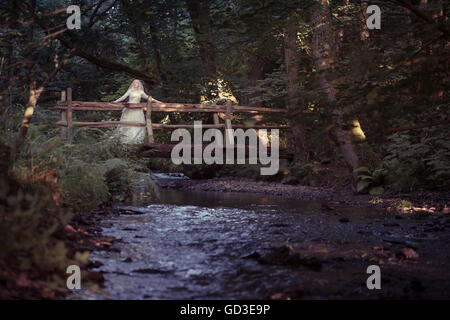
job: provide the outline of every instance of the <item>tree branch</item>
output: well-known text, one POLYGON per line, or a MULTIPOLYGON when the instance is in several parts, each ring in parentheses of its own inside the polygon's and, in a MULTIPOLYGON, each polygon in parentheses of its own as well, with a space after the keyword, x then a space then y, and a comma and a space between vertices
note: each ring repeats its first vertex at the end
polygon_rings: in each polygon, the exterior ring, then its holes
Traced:
POLYGON ((409 10, 428 23, 435 26, 437 29, 441 31, 446 38, 449 38, 450 34, 449 30, 448 30, 442 25, 438 23, 434 20, 418 9, 406 1, 402 0, 394 0, 392 1, 396 2, 405 8, 409 10))
MULTIPOLYGON (((160 81, 159 79, 149 75, 145 73, 122 64, 102 58, 97 57, 85 51, 76 45, 74 41, 70 41, 64 38, 62 34, 58 34, 56 37, 66 48, 70 49, 73 54, 80 57, 85 59, 91 63, 108 70, 115 71, 130 75, 138 79, 145 81, 147 84, 152 85, 158 84, 160 81)), ((44 31, 49 29, 39 17, 37 17, 35 13, 31 11, 30 13, 33 19, 44 31)), ((66 29, 66 34, 68 31, 66 29)))

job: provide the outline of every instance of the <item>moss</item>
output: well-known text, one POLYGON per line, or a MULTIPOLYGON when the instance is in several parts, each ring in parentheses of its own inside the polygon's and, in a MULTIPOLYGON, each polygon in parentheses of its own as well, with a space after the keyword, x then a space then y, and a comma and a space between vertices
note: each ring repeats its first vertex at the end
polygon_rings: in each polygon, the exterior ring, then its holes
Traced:
POLYGON ((412 208, 413 206, 413 205, 410 201, 406 200, 399 200, 393 203, 394 207, 398 208, 399 209, 404 209, 408 210, 412 208))

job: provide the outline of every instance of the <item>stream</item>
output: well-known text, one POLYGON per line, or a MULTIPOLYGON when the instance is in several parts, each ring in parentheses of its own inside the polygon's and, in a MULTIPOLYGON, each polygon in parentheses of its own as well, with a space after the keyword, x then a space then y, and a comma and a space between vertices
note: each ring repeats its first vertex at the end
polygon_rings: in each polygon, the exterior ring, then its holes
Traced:
MULTIPOLYGON (((77 293, 76 299, 232 299, 305 298, 309 299, 352 298, 407 298, 426 296, 449 297, 449 249, 438 251, 435 246, 442 245, 448 247, 449 233, 425 232, 426 223, 449 229, 449 218, 399 217, 381 210, 343 206, 330 208, 317 201, 292 200, 267 195, 211 192, 191 192, 160 188, 159 196, 145 205, 120 207, 131 213, 107 216, 100 224, 104 235, 116 238, 113 250, 97 250, 92 252, 90 259, 100 265, 93 271, 102 271, 106 280, 102 288, 85 288, 77 293), (368 290, 366 284, 368 265, 379 264, 382 270, 383 290, 368 290), (409 248, 420 255, 420 259, 401 256, 401 249, 409 248)), ((158 176, 163 180, 184 177, 158 176)))

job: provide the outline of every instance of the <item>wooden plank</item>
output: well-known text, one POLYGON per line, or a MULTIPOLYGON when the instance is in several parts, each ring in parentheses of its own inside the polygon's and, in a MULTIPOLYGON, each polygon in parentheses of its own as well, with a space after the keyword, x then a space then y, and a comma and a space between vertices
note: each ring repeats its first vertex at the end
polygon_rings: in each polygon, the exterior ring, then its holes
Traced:
MULTIPOLYGON (((67 122, 67 111, 62 109, 60 113, 61 119, 60 121, 63 121, 67 122)), ((67 137, 67 132, 66 128, 62 127, 61 130, 61 138, 63 138, 63 139, 67 137)), ((66 100, 66 92, 67 91, 63 90, 61 92, 61 102, 65 102, 66 100)))
POLYGON ((146 126, 148 138, 148 142, 150 143, 154 143, 154 139, 152 125, 151 119, 152 105, 152 98, 150 95, 148 98, 146 110, 146 126))
POLYGON ((67 112, 67 137, 69 144, 72 143, 72 129, 73 125, 72 113, 72 90, 69 86, 69 88, 67 88, 67 107, 68 105, 67 112))
MULTIPOLYGON (((222 112, 226 112, 226 105, 219 105, 211 104, 213 105, 194 104, 166 103, 152 102, 152 112, 215 112, 213 113, 222 112)), ((104 110, 121 110, 124 108, 134 109, 145 108, 147 103, 129 103, 97 102, 73 101, 72 106, 73 108, 77 107, 80 110, 95 110, 99 111, 104 110)), ((267 113, 284 113, 287 111, 283 109, 265 108, 260 107, 240 106, 236 105, 232 107, 232 112, 267 113)), ((59 102, 56 106, 56 108, 61 109, 67 108, 67 103, 59 102)))
POLYGON ((289 130, 292 129, 288 126, 284 125, 247 125, 237 124, 233 124, 234 129, 235 128, 250 129, 276 129, 285 130, 289 130))
MULTIPOLYGON (((119 125, 128 126, 132 126, 145 127, 146 125, 145 123, 131 122, 111 121, 104 121, 100 122, 73 122, 72 124, 73 126, 82 127, 113 127, 119 125)), ((66 126, 67 128, 68 123, 64 121, 60 121, 56 123, 59 126, 66 126)))
MULTIPOLYGON (((74 111, 119 111, 123 110, 123 107, 122 106, 110 107, 93 107, 77 106, 73 106, 72 109, 74 111)), ((61 106, 57 105, 57 106, 50 108, 52 109, 63 110, 67 110, 67 106, 61 106)))
POLYGON ((232 102, 229 100, 228 99, 226 106, 226 111, 225 128, 228 129, 232 129, 231 121, 232 111, 232 102))
MULTIPOLYGON (((147 157, 151 157, 170 158, 172 150, 176 144, 167 144, 147 143, 142 146, 143 151, 142 155, 147 157)), ((285 149, 279 149, 279 159, 293 159, 293 154, 289 152, 285 149)), ((249 154, 250 149, 256 149, 258 148, 253 148, 247 145, 242 147, 235 145, 230 148, 234 148, 234 157, 237 158, 237 149, 245 148, 245 152, 246 158, 249 154)), ((195 145, 191 145, 191 155, 194 156, 194 151, 195 145)), ((223 153, 225 156, 226 152, 227 146, 223 145, 223 153)), ((202 144, 202 150, 204 150, 207 144, 202 144)), ((268 152, 269 157, 271 149, 269 147, 268 152)), ((258 154, 257 150, 253 150, 258 154)))
POLYGON ((214 113, 213 116, 213 121, 215 125, 216 125, 220 124, 219 119, 218 113, 214 113))
POLYGON ((225 128, 225 144, 232 144, 234 141, 234 137, 232 131, 229 130, 232 130, 231 118, 232 108, 232 103, 229 99, 226 104, 226 109, 225 128))
MULTIPOLYGON (((82 127, 113 127, 118 125, 131 126, 146 127, 146 123, 131 122, 111 121, 103 121, 101 122, 72 122, 73 126, 82 127)), ((156 124, 152 124, 152 130, 159 129, 172 129, 181 128, 190 129, 194 129, 194 125, 180 124, 171 125, 165 124, 156 124)), ((215 125, 211 124, 205 124, 201 127, 205 129, 214 128, 224 128, 224 124, 215 125)), ((58 121, 56 124, 59 126, 67 126, 67 121, 58 121)))
MULTIPOLYGON (((193 125, 181 124, 170 125, 162 124, 156 124, 156 123, 152 125, 153 127, 153 129, 170 129, 177 128, 194 129, 195 126, 193 125)), ((219 125, 213 124, 202 124, 202 129, 216 128, 218 129, 223 128, 226 126, 223 124, 217 124, 219 125)))
MULTIPOLYGON (((106 121, 100 122, 72 122, 72 126, 83 127, 113 127, 118 125, 131 126, 146 126, 146 124, 134 122, 107 121, 106 121)), ((266 125, 250 126, 238 124, 233 125, 234 128, 251 129, 273 129, 290 130, 291 128, 287 126, 275 125, 266 125)), ((173 129, 180 128, 193 129, 194 125, 181 124, 177 124, 173 125, 152 123, 152 130, 167 129, 173 129)), ((213 125, 215 124, 203 124, 202 128, 206 129, 213 128, 219 128, 217 129, 225 128, 225 124, 213 125)), ((67 121, 59 121, 55 124, 63 127, 67 127, 67 121)))
MULTIPOLYGON (((158 106, 153 101, 152 112, 182 112, 205 113, 222 113, 226 110, 221 110, 209 108, 200 110, 196 108, 186 108, 168 107, 164 107, 158 106)), ((119 106, 95 107, 85 106, 73 106, 71 110, 80 111, 121 111, 125 107, 119 106)), ((66 110, 68 106, 62 106, 58 105, 51 108, 53 109, 62 110, 66 110)), ((142 107, 138 106, 134 106, 128 109, 143 109, 142 107)))

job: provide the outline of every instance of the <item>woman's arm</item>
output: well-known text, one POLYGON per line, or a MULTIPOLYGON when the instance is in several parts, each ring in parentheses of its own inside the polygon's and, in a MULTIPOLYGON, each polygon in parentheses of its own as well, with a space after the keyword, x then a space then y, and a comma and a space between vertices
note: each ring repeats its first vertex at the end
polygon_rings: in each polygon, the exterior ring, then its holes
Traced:
MULTIPOLYGON (((143 98, 146 100, 148 100, 149 97, 144 91, 141 96, 143 98)), ((161 103, 163 102, 157 100, 152 97, 152 102, 156 102, 161 103)))
POLYGON ((129 95, 130 94, 130 90, 127 90, 127 91, 123 96, 118 99, 112 102, 121 102, 125 100, 129 95))

